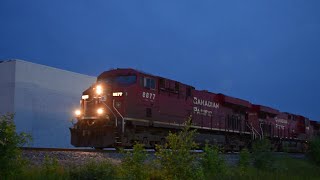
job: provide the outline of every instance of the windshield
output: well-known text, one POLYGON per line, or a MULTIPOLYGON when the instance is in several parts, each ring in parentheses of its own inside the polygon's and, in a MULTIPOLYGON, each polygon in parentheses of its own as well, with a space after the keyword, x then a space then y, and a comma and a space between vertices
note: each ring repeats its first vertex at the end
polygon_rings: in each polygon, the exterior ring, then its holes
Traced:
POLYGON ((128 75, 130 76, 125 76, 109 77, 104 79, 100 79, 99 81, 103 81, 107 83, 114 84, 127 85, 135 84, 136 82, 136 76, 134 75, 128 75))

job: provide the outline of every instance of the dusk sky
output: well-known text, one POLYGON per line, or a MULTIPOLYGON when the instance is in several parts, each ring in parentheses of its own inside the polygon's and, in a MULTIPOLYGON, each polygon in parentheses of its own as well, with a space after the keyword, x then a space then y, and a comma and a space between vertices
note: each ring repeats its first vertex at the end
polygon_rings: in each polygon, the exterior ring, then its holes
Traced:
POLYGON ((52 1, 38 0, 0 0, 0 59, 20 59, 84 74, 96 76, 107 69, 121 67, 130 67, 192 85, 198 89, 204 89, 217 93, 221 93, 248 100, 253 103, 265 105, 287 112, 303 115, 315 120, 320 121, 320 0, 276 0, 252 1, 240 0, 200 1, 148 0, 144 1, 98 0, 94 1, 84 0, 56 0, 52 1))

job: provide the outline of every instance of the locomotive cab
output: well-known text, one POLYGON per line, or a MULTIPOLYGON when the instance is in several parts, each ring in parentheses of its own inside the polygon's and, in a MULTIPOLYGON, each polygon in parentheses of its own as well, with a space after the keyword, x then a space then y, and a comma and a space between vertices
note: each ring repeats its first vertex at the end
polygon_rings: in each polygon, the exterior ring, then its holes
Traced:
POLYGON ((80 102, 80 108, 74 112, 77 121, 70 130, 71 132, 71 144, 77 147, 87 146, 103 148, 104 147, 113 146, 118 135, 118 133, 124 132, 124 119, 123 114, 125 113, 126 97, 128 96, 128 92, 134 92, 135 85, 137 84, 137 73, 129 70, 116 70, 104 72, 98 77, 96 83, 83 92, 80 102))

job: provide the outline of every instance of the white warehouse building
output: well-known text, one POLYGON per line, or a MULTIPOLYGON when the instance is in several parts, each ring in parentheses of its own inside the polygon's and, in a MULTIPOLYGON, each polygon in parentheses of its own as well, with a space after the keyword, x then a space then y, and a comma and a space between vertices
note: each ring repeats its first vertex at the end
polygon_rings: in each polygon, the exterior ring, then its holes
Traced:
POLYGON ((70 143, 70 135, 69 128, 72 124, 71 121, 73 117, 73 111, 79 107, 79 102, 82 92, 90 86, 97 78, 85 75, 46 66, 20 60, 10 60, 8 61, 0 61, 0 114, 11 113, 15 113, 15 121, 18 132, 25 132, 32 135, 33 141, 27 146, 36 147, 54 147, 67 148, 72 147, 70 143))

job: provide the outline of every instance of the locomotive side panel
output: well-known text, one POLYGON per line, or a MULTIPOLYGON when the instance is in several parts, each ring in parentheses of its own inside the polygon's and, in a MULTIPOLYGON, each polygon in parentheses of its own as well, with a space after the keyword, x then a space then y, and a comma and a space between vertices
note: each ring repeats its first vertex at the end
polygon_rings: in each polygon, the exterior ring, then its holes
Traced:
POLYGON ((283 113, 279 113, 275 118, 274 129, 273 137, 286 138, 293 138, 292 135, 292 127, 291 125, 292 123, 293 122, 288 119, 288 115, 283 113))
POLYGON ((221 108, 219 103, 215 100, 215 94, 204 91, 199 91, 195 90, 193 91, 192 110, 192 123, 194 126, 211 129, 212 128, 218 128, 220 123, 221 126, 221 118, 219 118, 221 108))

